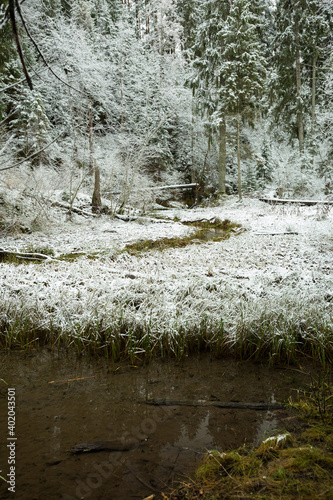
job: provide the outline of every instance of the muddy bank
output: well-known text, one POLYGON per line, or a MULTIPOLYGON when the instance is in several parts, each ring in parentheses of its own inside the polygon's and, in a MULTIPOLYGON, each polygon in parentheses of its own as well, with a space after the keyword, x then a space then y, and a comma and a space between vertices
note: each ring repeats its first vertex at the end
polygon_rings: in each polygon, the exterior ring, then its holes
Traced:
MULTIPOLYGON (((166 488, 180 475, 191 471, 198 463, 206 449, 226 450, 247 443, 257 443, 272 429, 279 428, 281 419, 287 415, 284 410, 261 411, 249 409, 221 408, 213 406, 154 406, 145 404, 146 399, 161 398, 175 400, 257 402, 273 403, 286 400, 295 388, 309 383, 309 378, 293 368, 272 368, 250 362, 238 362, 233 359, 210 360, 208 356, 188 359, 184 362, 156 360, 146 367, 108 363, 104 360, 79 360, 68 355, 44 351, 24 353, 18 352, 0 353, 0 377, 16 390, 16 494, 12 495, 4 481, 0 483, 0 498, 30 499, 77 499, 84 498, 116 500, 143 498, 166 488), (107 449, 92 453, 73 454, 70 450, 79 443, 109 441, 116 439, 136 444, 125 451, 111 451, 107 449)), ((1 432, 0 461, 1 476, 8 474, 7 385, 0 383, 0 428, 1 432)))

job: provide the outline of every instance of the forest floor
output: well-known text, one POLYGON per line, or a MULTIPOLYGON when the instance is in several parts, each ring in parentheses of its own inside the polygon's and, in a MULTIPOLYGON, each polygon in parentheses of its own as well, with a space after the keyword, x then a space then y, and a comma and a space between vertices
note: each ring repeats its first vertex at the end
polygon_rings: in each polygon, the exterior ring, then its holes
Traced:
MULTIPOLYGON (((44 335, 52 330, 59 337, 84 340, 86 346, 99 347, 112 344, 115 350, 116 328, 122 333, 122 344, 115 356, 156 351, 160 354, 168 351, 180 356, 204 343, 206 347, 238 346, 240 352, 246 336, 250 352, 254 341, 273 356, 280 352, 291 356, 297 351, 299 343, 316 343, 319 351, 324 344, 332 348, 333 258, 333 210, 324 206, 272 206, 255 199, 246 198, 240 203, 236 197, 228 197, 225 201, 210 207, 189 209, 181 208, 162 210, 135 217, 128 216, 123 220, 104 215, 93 217, 75 214, 69 217, 61 207, 49 206, 43 225, 29 233, 2 231, 0 235, 0 247, 6 251, 37 252, 49 255, 50 259, 44 262, 6 261, 0 263, 1 330, 8 333, 6 341, 2 337, 1 344, 12 348, 24 338, 17 333, 24 323, 29 333, 23 343, 34 342, 34 335, 44 335), (227 220, 239 224, 218 242, 212 229, 204 239, 190 238, 204 221, 227 220), (169 245, 156 248, 151 243, 171 239, 169 245), (180 248, 179 241, 189 238, 180 248)), ((79 207, 87 210, 83 196, 79 207)))
MULTIPOLYGON (((183 359, 192 352, 208 350, 214 354, 232 353, 245 359, 291 362, 307 353, 325 367, 325 359, 332 359, 333 333, 333 210, 324 206, 274 206, 249 197, 238 203, 237 197, 229 197, 214 206, 157 210, 148 214, 126 213, 119 219, 104 215, 97 217, 66 213, 61 207, 48 205, 38 225, 33 226, 31 213, 4 220, 0 237, 0 247, 3 251, 0 266, 0 347, 29 349, 40 344, 73 346, 78 353, 102 354, 115 359, 139 360, 167 354, 183 359), (49 257, 43 261, 20 259, 6 252, 40 253, 49 257), (31 227, 23 233, 21 227, 31 227)), ((321 498, 332 498, 331 473, 333 468, 331 410, 332 388, 327 379, 322 379, 310 391, 311 405, 299 399, 294 403, 305 416, 286 416, 286 433, 254 448, 243 448, 225 452, 209 452, 195 474, 170 493, 160 493, 164 499, 271 498, 312 498, 319 484, 321 498)), ((77 206, 89 213, 89 199, 79 196, 77 206)))

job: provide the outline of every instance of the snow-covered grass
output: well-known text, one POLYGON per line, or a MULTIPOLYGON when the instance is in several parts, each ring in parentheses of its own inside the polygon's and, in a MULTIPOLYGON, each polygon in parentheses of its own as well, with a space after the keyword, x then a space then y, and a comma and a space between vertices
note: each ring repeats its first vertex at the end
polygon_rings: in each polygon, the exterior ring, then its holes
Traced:
POLYGON ((29 234, 3 235, 0 239, 0 247, 20 251, 45 248, 53 250, 55 258, 49 262, 22 264, 0 263, 0 340, 2 347, 30 346, 40 342, 75 346, 78 351, 106 352, 115 358, 123 356, 174 354, 180 358, 190 351, 208 349, 216 353, 232 352, 243 357, 269 356, 272 361, 285 359, 292 361, 303 351, 322 359, 333 354, 333 278, 332 274, 333 214, 324 208, 310 207, 274 207, 255 200, 245 199, 241 204, 231 197, 221 206, 190 210, 177 209, 160 212, 160 220, 151 216, 128 222, 107 217, 89 219, 77 215, 74 220, 66 221, 65 215, 53 208, 52 222, 42 231, 29 234), (185 236, 196 230, 180 222, 215 218, 240 223, 246 231, 219 242, 210 241, 181 248, 169 248, 162 251, 151 250, 133 255, 123 251, 126 244, 141 240, 185 236), (87 254, 72 260, 57 260, 60 255, 81 252, 87 254))

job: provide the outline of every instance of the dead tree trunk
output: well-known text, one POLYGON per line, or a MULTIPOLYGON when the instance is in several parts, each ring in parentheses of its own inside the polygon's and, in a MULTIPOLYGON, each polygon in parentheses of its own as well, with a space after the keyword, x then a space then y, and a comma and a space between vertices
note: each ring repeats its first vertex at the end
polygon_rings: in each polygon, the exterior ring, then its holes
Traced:
POLYGON ((91 109, 89 109, 89 146, 90 150, 89 169, 91 173, 94 172, 94 189, 92 199, 92 209, 93 213, 99 213, 101 208, 100 184, 100 170, 98 166, 94 165, 93 144, 93 121, 91 109))
POLYGON ((100 212, 101 206, 102 205, 101 201, 100 188, 100 170, 98 166, 95 166, 94 171, 94 190, 92 200, 92 209, 93 213, 97 213, 100 212))

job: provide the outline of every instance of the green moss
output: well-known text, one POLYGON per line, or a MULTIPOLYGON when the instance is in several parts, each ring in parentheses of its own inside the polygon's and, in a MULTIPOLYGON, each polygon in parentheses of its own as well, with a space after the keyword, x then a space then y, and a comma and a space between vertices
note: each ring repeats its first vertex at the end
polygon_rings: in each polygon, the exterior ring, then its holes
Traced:
POLYGON ((85 257, 91 260, 97 260, 100 255, 101 255, 100 252, 93 252, 88 254, 85 252, 69 252, 71 253, 61 254, 58 260, 70 262, 73 262, 82 257, 85 257))
POLYGON ((204 229, 219 229, 228 232, 234 229, 239 228, 242 226, 238 223, 234 223, 227 219, 223 220, 223 221, 220 219, 216 217, 216 218, 208 220, 183 221, 182 224, 189 226, 198 227, 204 229))
MULTIPOLYGON (((179 488, 171 492, 170 496, 164 496, 169 500, 193 499, 200 500, 252 498, 258 500, 283 499, 281 500, 322 498, 329 499, 333 498, 333 485, 331 480, 333 472, 333 449, 329 441, 333 432, 332 425, 323 422, 318 412, 314 418, 311 411, 311 424, 304 430, 304 408, 313 404, 300 406, 298 401, 298 425, 293 436, 288 432, 267 439, 256 448, 243 447, 237 450, 231 450, 225 453, 216 451, 211 451, 206 454, 202 464, 197 470, 193 478, 181 484, 179 488), (315 447, 308 440, 319 440, 315 447)), ((305 394, 301 399, 305 401, 310 396, 305 394)))
POLYGON ((146 240, 138 241, 134 243, 126 245, 123 251, 133 255, 137 253, 152 250, 157 250, 162 251, 169 248, 183 248, 190 244, 195 244, 211 241, 220 241, 229 238, 232 233, 237 231, 239 233, 240 224, 232 223, 228 220, 222 221, 216 218, 214 222, 208 221, 200 221, 185 223, 184 224, 202 228, 187 236, 168 238, 162 238, 155 240, 146 240))
POLYGON ((330 434, 328 431, 327 427, 326 427, 322 425, 313 425, 315 426, 308 427, 302 434, 302 438, 311 442, 326 442, 328 438, 329 440, 330 434))
POLYGON ((333 457, 328 455, 328 450, 320 448, 307 444, 294 448, 289 448, 281 452, 281 457, 286 459, 286 466, 295 474, 302 474, 307 473, 314 477, 318 478, 318 479, 327 477, 327 475, 331 476, 333 469, 333 457))

